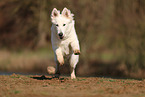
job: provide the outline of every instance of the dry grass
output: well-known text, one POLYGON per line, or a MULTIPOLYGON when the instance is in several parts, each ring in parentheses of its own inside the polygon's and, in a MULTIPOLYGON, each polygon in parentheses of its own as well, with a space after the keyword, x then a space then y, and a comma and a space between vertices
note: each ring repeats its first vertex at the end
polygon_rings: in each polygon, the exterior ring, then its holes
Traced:
POLYGON ((51 50, 50 52, 48 48, 46 49, 41 49, 32 51, 28 50, 20 51, 19 52, 13 51, 4 50, 0 50, 0 69, 1 71, 5 71, 22 72, 39 72, 44 73, 48 70, 46 69, 48 65, 54 65, 53 58, 53 54, 51 50))

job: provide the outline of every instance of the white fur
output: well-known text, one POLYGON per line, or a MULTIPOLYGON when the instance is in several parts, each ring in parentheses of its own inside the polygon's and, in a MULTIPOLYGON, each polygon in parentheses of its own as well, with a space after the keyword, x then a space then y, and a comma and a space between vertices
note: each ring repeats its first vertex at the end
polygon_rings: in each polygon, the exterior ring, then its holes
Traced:
POLYGON ((56 68, 56 72, 59 72, 59 67, 64 64, 64 57, 67 57, 69 59, 71 70, 71 79, 72 79, 76 78, 75 73, 75 68, 79 60, 79 55, 75 55, 74 52, 76 51, 80 51, 79 41, 78 40, 74 25, 75 23, 75 21, 73 19, 73 14, 66 8, 65 7, 60 15, 60 11, 59 11, 55 8, 54 8, 51 15, 52 24, 51 31, 51 40, 52 46, 55 56, 55 60, 57 65, 56 68), (60 39, 59 34, 62 33, 63 33, 63 39, 60 39))

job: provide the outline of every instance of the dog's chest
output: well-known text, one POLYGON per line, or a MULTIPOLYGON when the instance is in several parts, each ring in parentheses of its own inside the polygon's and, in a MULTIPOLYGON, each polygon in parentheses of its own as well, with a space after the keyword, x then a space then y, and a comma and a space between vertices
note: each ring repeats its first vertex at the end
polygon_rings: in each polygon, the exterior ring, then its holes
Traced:
POLYGON ((60 45, 62 52, 64 55, 69 55, 71 51, 71 50, 69 42, 62 42, 60 45))

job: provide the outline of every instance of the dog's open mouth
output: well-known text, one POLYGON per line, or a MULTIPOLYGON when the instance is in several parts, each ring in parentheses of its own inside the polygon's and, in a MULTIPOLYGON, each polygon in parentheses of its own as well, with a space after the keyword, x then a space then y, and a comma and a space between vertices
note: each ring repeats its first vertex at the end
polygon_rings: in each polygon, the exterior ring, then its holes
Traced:
POLYGON ((63 39, 63 36, 59 36, 60 39, 63 39))

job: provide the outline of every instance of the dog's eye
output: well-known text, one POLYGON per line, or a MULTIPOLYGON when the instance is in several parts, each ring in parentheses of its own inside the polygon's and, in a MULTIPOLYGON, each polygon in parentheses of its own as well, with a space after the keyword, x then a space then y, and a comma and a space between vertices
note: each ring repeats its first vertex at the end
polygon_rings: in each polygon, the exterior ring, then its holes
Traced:
POLYGON ((58 27, 58 24, 55 25, 58 27))
POLYGON ((63 24, 64 27, 66 24, 63 24))

